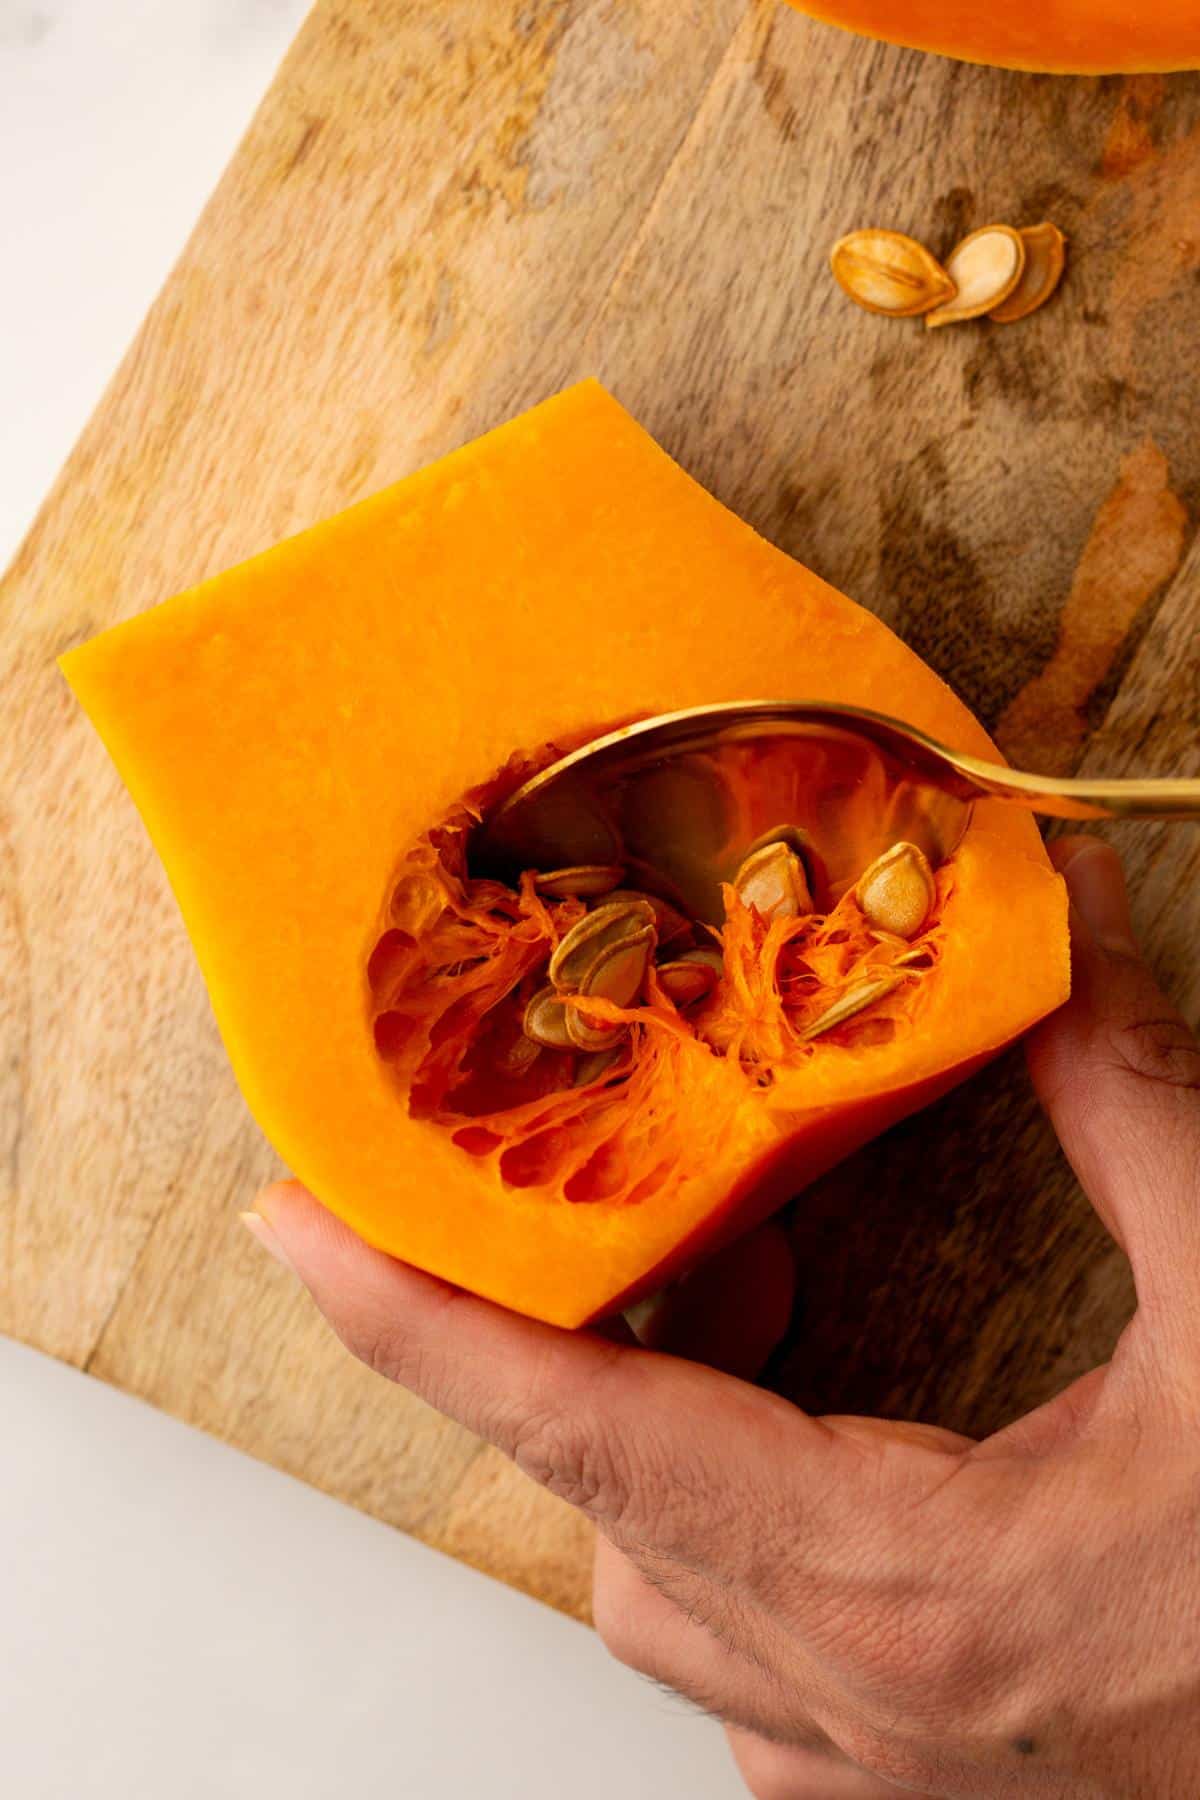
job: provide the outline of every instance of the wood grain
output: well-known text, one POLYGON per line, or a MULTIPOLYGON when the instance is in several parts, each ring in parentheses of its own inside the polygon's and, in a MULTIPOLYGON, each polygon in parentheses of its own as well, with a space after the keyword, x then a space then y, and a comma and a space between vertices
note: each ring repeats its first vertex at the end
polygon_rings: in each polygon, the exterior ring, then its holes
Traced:
MULTIPOLYGON (((572 1612, 586 1614, 590 1543, 581 1523, 459 1430, 349 1362, 282 1275, 238 1236, 233 1210, 275 1166, 236 1095, 172 900, 130 805, 52 666, 67 646, 354 500, 585 373, 597 373, 687 467, 769 536, 882 614, 946 675, 1007 743, 1051 765, 1180 773, 1195 758, 1200 378, 1193 327, 1200 235, 1200 80, 1062 81, 969 68, 855 40, 760 0, 442 0, 320 0, 4 584, 0 1127, 0 1326, 572 1612), (825 276, 827 245, 862 223, 912 229, 939 250, 991 216, 1026 224, 1049 214, 1071 235, 1069 279, 1053 305, 1025 324, 931 333, 856 312, 825 276)), ((880 1407, 983 1431, 1105 1354, 1131 1303, 1126 1273, 1070 1179, 1012 1057, 829 1177, 794 1207, 793 1232, 812 1280, 775 1382, 814 1405, 880 1407)), ((1181 1004, 1200 1012, 1194 833, 1124 830, 1148 952, 1181 1004)))

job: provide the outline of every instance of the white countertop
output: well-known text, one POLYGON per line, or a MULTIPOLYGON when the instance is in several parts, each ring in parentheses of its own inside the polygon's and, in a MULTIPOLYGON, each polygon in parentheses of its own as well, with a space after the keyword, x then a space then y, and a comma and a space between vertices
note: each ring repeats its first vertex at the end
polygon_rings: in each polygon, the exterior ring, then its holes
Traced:
POLYGON ((0 1531, 4 1571, 0 1626, 0 1781, 11 1800, 486 1800, 732 1800, 743 1793, 717 1727, 610 1661, 587 1629, 73 1370, 0 1338, 0 1531))
MULTIPOLYGON (((0 1764, 3 1792, 17 1800, 374 1800, 561 1800, 734 1800, 743 1795, 717 1726, 610 1662, 587 1630, 94 1381, 0 1338, 0 1764)), ((306 8, 303 0, 0 0, 0 563, 8 560, 182 244, 306 8)))

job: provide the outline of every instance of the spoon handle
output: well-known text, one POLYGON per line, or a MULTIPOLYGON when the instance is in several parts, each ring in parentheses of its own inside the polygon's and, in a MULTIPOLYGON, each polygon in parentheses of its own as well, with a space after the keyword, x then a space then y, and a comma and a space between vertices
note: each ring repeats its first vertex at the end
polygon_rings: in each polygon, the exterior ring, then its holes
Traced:
POLYGON ((1007 800, 1048 816, 1067 819, 1098 819, 1137 818, 1173 820, 1200 819, 1200 779, 1179 778, 1094 780, 1047 777, 999 767, 968 757, 955 757, 956 765, 982 795, 1007 800))

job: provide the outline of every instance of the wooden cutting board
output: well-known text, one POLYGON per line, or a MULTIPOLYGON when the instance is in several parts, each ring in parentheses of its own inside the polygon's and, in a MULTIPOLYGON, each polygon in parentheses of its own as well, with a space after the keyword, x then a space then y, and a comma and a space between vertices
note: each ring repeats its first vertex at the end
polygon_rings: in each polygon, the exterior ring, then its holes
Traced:
MULTIPOLYGON (((1195 316, 1200 250, 1200 78, 1082 81, 975 70, 853 39, 758 0, 320 0, 3 586, 3 1217, 0 1326, 571 1612, 587 1612, 589 1532, 488 1449, 349 1361, 286 1278, 244 1239, 234 1213, 275 1166, 235 1091, 176 910, 131 805, 52 665, 63 649, 410 471, 588 371, 596 373, 686 467, 767 535, 883 616, 956 685, 1013 756, 1053 770, 1196 772, 1200 388, 1195 316), (1055 304, 1023 325, 931 332, 857 312, 830 283, 825 255, 838 234, 869 222, 911 229, 943 252, 969 227, 1050 215, 1071 235, 1070 276, 1055 304)), ((1131 1303, 1124 1263, 1104 1241, 1038 1115, 1014 1055, 823 1182, 794 1209, 804 1272, 796 1329, 773 1374, 789 1393, 823 1408, 878 1407, 983 1432, 1106 1353, 1131 1303)), ((1122 829, 1148 952, 1177 1001, 1200 1012, 1195 831, 1122 829)))

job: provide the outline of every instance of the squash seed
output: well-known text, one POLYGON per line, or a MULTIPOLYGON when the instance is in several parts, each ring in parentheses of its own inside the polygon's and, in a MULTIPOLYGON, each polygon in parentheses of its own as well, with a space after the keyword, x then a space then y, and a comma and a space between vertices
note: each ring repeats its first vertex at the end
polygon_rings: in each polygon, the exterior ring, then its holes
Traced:
POLYGON ((817 910, 817 896, 828 884, 825 864, 810 834, 802 828, 793 824, 780 824, 759 836, 747 847, 743 860, 744 864, 752 854, 773 844, 785 844, 799 859, 809 897, 809 910, 817 910))
POLYGON ((658 895, 643 892, 639 890, 622 888, 608 893, 607 903, 611 904, 619 902, 645 904, 652 909, 659 946, 663 947, 692 931, 692 923, 683 913, 658 895))
POLYGON ((905 968, 915 966, 923 962, 932 968, 933 958, 927 946, 917 946, 895 957, 891 963, 891 968, 905 968))
POLYGON ((601 1079, 618 1062, 621 1052, 619 1046, 586 1054, 580 1057, 576 1065, 572 1085, 577 1088, 587 1086, 601 1079))
POLYGON ((1021 228, 1019 233, 1026 250, 1025 266, 1018 284, 1006 300, 992 309, 988 316, 995 322, 1006 323, 1015 322, 1029 316, 1046 302, 1056 290, 1064 272, 1066 239, 1061 231, 1049 221, 1032 227, 1021 228))
POLYGON ((991 225, 972 233, 958 245, 947 260, 946 268, 957 290, 956 297, 924 315, 926 327, 934 328, 979 317, 1002 305, 1014 292, 1020 282, 1026 262, 1026 248, 1019 233, 1005 225, 991 225))
POLYGON ((879 929, 906 939, 914 937, 925 923, 936 899, 936 886, 929 862, 918 846, 901 840, 869 865, 856 884, 854 896, 868 922, 879 929))
POLYGON ((534 1044, 553 1049, 570 1049, 573 1041, 568 1034, 568 1010, 562 998, 552 986, 546 986, 534 994, 528 1003, 523 1018, 523 1032, 534 1044))
POLYGON ((799 857, 807 873, 811 862, 816 859, 815 847, 809 833, 802 828, 791 824, 780 824, 759 835, 747 848, 745 860, 752 854, 773 844, 784 843, 799 857))
POLYGON ((753 908, 767 920, 798 916, 813 909, 802 859, 785 843, 776 839, 748 855, 737 870, 733 884, 744 904, 753 908))
POLYGON ((573 866, 534 874, 535 891, 547 898, 575 898, 592 899, 606 895, 617 887, 624 873, 623 867, 617 865, 594 864, 573 866))
POLYGON ((581 987, 589 971, 600 956, 614 945, 645 931, 654 932, 654 911, 649 901, 640 899, 604 904, 577 922, 562 938, 550 959, 549 972, 551 982, 559 991, 572 991, 581 987))
POLYGON ((954 280, 922 244, 903 234, 888 230, 864 229, 845 236, 834 245, 830 261, 835 279, 850 298, 869 311, 896 317, 916 316, 955 298, 954 280))
POLYGON ((591 1053, 597 1053, 607 1051, 627 1035, 628 1028, 625 1024, 608 1025, 592 1025, 576 1007, 568 1007, 567 1012, 567 1030, 571 1047, 591 1053))
POLYGON ((616 1006, 627 1007, 635 1001, 641 992, 655 941, 654 929, 651 925, 635 935, 619 940, 600 952, 579 982, 578 990, 581 995, 608 1000, 616 1006))
POLYGON ((846 989, 836 1001, 804 1029, 800 1035, 807 1042, 845 1023, 895 989, 906 977, 899 974, 888 974, 854 984, 846 989))
POLYGON ((656 970, 656 978, 663 993, 677 1007, 681 1009, 694 1005, 712 993, 718 984, 719 974, 709 961, 698 961, 694 955, 659 964, 656 970))
POLYGON ((724 975, 724 956, 722 950, 712 945, 690 950, 681 954, 676 960, 689 963, 701 963, 713 969, 719 979, 724 975))

